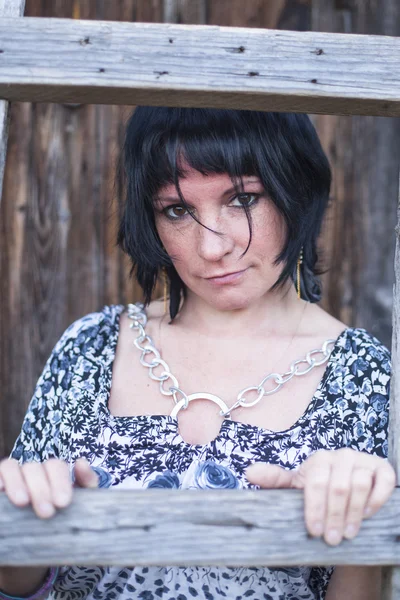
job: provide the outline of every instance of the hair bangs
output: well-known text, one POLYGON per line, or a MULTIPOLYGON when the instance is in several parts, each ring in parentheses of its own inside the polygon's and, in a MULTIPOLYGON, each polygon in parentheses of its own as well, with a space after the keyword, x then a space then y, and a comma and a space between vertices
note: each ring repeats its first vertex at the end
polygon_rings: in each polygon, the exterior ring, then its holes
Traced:
MULTIPOLYGON (((170 283, 170 313, 172 318, 178 313, 181 297, 185 295, 185 287, 163 247, 155 225, 154 202, 160 189, 166 185, 174 185, 182 203, 194 219, 199 222, 188 206, 180 188, 179 181, 186 177, 188 169, 193 169, 204 175, 225 173, 229 175, 237 193, 243 192, 243 176, 258 176, 266 192, 283 216, 287 227, 287 240, 278 253, 274 264, 283 263, 282 273, 271 289, 279 288, 290 278, 295 280, 297 261, 302 247, 304 252, 303 279, 305 287, 303 296, 313 302, 318 301, 321 295, 318 275, 316 242, 329 196, 331 177, 330 166, 311 121, 305 114, 202 108, 178 108, 138 106, 132 114, 127 125, 122 161, 127 184, 125 205, 118 233, 118 243, 128 254, 136 271, 136 277, 144 292, 145 302, 149 302, 161 267, 166 267, 170 283)), ((252 235, 252 224, 249 208, 244 206, 249 225, 249 243, 244 253, 248 251, 252 235)), ((219 236, 224 233, 212 230, 219 236)))

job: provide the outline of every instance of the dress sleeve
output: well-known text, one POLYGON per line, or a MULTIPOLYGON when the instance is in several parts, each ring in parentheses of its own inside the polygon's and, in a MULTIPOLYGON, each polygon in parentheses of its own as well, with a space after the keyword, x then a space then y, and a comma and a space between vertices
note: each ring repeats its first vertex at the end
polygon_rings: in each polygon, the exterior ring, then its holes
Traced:
POLYGON ((374 337, 369 334, 364 330, 360 329, 355 337, 351 340, 348 355, 346 374, 344 380, 343 399, 350 409, 345 416, 345 428, 347 447, 386 458, 388 454, 388 427, 391 362, 389 350, 374 337))
POLYGON ((68 327, 54 347, 37 382, 33 395, 24 418, 21 430, 10 456, 22 463, 30 461, 41 462, 50 458, 60 458, 60 428, 64 408, 73 373, 73 368, 79 354, 79 339, 85 319, 85 317, 73 323, 68 327))

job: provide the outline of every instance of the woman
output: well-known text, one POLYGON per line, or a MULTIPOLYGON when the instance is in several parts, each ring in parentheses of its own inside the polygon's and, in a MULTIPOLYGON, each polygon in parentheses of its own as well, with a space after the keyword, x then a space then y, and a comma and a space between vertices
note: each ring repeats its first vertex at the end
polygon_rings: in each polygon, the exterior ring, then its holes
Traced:
MULTIPOLYGON (((117 241, 130 257, 145 298, 144 305, 110 306, 79 319, 66 330, 45 366, 11 456, 0 467, 1 484, 12 502, 20 507, 31 503, 39 517, 46 518, 71 501, 70 465, 75 485, 138 489, 150 487, 199 488, 296 487, 305 489, 305 521, 310 534, 335 545, 356 535, 362 519, 375 513, 393 491, 395 474, 386 460, 390 365, 388 350, 364 329, 349 327, 321 310, 316 244, 329 194, 331 178, 329 164, 307 115, 242 111, 138 107, 128 123, 124 151, 127 195, 117 241), (150 301, 155 282, 163 272, 166 286, 165 301, 150 301)), ((301 598, 371 600, 379 597, 379 569, 304 567, 286 569, 186 568, 63 568, 59 570, 1 570, 0 586, 5 592, 25 595, 42 586, 52 589, 50 598, 219 598, 301 598)))

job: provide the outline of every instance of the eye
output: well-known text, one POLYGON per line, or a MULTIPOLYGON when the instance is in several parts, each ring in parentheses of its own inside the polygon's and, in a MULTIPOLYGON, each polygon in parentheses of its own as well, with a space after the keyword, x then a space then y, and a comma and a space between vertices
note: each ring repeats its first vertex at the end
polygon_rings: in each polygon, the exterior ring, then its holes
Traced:
POLYGON ((234 207, 238 207, 242 208, 245 206, 249 207, 257 203, 261 195, 262 194, 251 193, 248 193, 244 194, 240 194, 234 198, 232 200, 229 205, 234 207))
POLYGON ((172 220, 176 220, 181 218, 187 214, 188 214, 188 212, 186 208, 182 205, 176 204, 177 205, 172 205, 167 207, 162 211, 166 216, 168 218, 172 220))

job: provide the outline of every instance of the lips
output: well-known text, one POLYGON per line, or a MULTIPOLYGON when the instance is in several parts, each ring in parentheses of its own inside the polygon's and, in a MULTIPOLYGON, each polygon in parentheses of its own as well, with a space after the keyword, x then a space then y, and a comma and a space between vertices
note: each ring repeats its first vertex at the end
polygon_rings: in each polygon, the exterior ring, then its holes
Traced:
POLYGON ((235 275, 235 274, 244 272, 244 270, 240 270, 242 271, 230 272, 229 272, 221 274, 211 276, 206 278, 207 279, 214 279, 226 277, 231 275, 235 275))
POLYGON ((244 270, 216 275, 212 277, 204 278, 209 282, 214 285, 221 285, 232 284, 240 281, 248 269, 244 269, 244 270))

